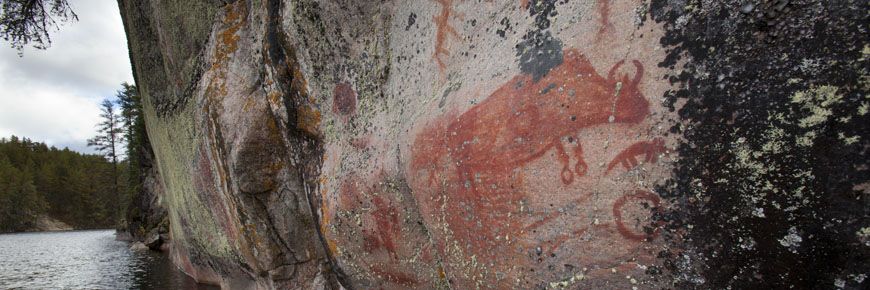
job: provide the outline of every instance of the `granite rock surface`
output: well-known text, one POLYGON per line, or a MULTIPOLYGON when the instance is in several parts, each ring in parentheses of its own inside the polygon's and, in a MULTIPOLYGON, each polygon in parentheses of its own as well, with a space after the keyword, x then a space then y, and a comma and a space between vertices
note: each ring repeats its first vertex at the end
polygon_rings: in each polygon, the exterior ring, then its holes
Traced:
POLYGON ((510 1, 294 1, 260 0, 215 1, 119 0, 134 68, 171 227, 173 262, 198 281, 233 289, 356 289, 721 288, 732 287, 863 288, 870 265, 870 208, 868 204, 868 105, 868 4, 863 2, 630 0, 578 1, 536 0, 510 1))

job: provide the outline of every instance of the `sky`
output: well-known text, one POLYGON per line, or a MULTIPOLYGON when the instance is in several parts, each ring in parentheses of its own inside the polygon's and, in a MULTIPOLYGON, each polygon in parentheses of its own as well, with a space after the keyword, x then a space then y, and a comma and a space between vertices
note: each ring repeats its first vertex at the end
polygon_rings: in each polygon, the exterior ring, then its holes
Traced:
POLYGON ((87 146, 87 140, 96 135, 96 126, 100 121, 100 104, 104 98, 114 100, 116 92, 121 89, 121 82, 134 83, 129 58, 126 38, 116 0, 69 0, 70 5, 79 17, 79 21, 62 23, 59 31, 50 31, 51 45, 47 50, 38 50, 31 47, 24 48, 23 57, 19 57, 18 52, 0 37, 0 138, 14 136, 29 138, 33 141, 43 142, 61 149, 65 147, 83 153, 96 153, 87 146))

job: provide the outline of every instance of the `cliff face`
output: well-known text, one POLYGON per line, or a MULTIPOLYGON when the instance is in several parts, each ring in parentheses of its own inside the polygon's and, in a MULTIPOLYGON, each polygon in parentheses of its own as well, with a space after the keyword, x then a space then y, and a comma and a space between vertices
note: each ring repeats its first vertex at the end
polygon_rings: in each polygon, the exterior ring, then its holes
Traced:
POLYGON ((868 203, 868 75, 867 4, 773 1, 754 3, 699 3, 695 1, 413 1, 135 1, 119 0, 132 59, 171 224, 173 261, 196 280, 230 288, 361 288, 712 287, 770 285, 861 287, 868 269, 870 227, 868 203), (811 273, 807 265, 823 262, 827 265, 811 273))
POLYGON ((165 200, 166 194, 162 186, 159 173, 153 166, 154 153, 151 149, 150 142, 146 142, 142 147, 138 165, 143 176, 139 176, 139 184, 135 189, 135 193, 126 214, 125 234, 130 234, 129 238, 136 242, 142 242, 149 247, 156 250, 163 248, 167 248, 170 241, 169 230, 169 218, 165 200))

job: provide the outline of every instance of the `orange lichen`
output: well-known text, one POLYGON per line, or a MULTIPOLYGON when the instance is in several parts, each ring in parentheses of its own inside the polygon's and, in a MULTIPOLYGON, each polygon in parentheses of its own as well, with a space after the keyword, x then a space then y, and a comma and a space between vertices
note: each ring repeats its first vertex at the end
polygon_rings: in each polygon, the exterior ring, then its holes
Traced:
POLYGON ((269 108, 264 108, 263 115, 268 116, 266 120, 269 136, 270 142, 276 146, 283 147, 284 143, 283 136, 277 122, 269 114, 269 108))
POLYGON ((243 110, 246 112, 250 112, 250 111, 256 104, 256 99, 252 98, 248 98, 243 105, 243 110))
MULTIPOLYGON (((302 71, 299 67, 298 63, 294 62, 288 64, 292 72, 293 80, 291 84, 291 88, 296 91, 301 92, 307 95, 307 82, 302 71)), ((315 99, 311 98, 310 101, 315 101, 315 99)))
POLYGON ((213 64, 209 71, 213 74, 206 90, 206 97, 210 104, 220 107, 219 97, 227 95, 227 90, 225 81, 228 68, 227 66, 230 60, 230 56, 238 50, 239 31, 245 24, 247 12, 244 1, 240 1, 234 4, 228 4, 222 7, 225 11, 225 16, 222 22, 223 26, 217 35, 213 55, 213 64))
POLYGON ((319 126, 321 119, 321 113, 314 109, 309 106, 301 106, 298 110, 297 119, 297 123, 299 128, 303 130, 309 134, 315 136, 319 136, 319 126))
MULTIPOLYGON (((290 90, 294 91, 300 96, 307 97, 308 103, 299 104, 297 111, 297 127, 300 129, 313 136, 320 136, 319 127, 321 120, 321 113, 314 108, 313 104, 316 104, 317 100, 307 93, 307 83, 300 65, 295 58, 295 48, 288 46, 285 59, 286 63, 286 71, 282 71, 279 75, 284 73, 288 73, 292 76, 290 82, 290 90)), ((280 93, 276 92, 268 96, 269 100, 273 105, 280 104, 280 93)))
POLYGON ((338 251, 335 240, 330 237, 330 233, 328 227, 330 223, 330 213, 326 205, 327 194, 326 185, 326 181, 322 178, 319 179, 322 187, 321 194, 321 212, 320 231, 324 238, 327 244, 331 256, 334 257, 338 255, 338 251))
POLYGON ((245 22, 247 13, 244 1, 238 1, 237 4, 228 4, 222 7, 226 12, 223 22, 225 26, 217 35, 218 42, 215 48, 214 56, 216 61, 211 68, 214 69, 227 60, 229 55, 236 51, 239 48, 237 43, 240 38, 238 34, 239 30, 245 22))
POLYGON ((280 92, 272 92, 267 95, 267 98, 270 104, 275 107, 279 106, 281 103, 281 96, 280 92))

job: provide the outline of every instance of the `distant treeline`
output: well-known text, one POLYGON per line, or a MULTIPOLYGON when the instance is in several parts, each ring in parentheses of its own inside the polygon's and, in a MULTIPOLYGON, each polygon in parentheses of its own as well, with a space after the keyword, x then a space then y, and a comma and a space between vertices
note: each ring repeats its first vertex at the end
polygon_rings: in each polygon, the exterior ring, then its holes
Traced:
POLYGON ((13 136, 9 138, 0 138, 0 232, 21 231, 34 227, 37 217, 44 214, 64 222, 78 229, 114 227, 118 215, 118 199, 112 174, 113 164, 101 155, 83 154, 65 149, 58 149, 42 143, 13 136))
POLYGON ((33 229, 38 218, 45 215, 63 222, 77 229, 113 228, 124 223, 123 212, 141 189, 141 184, 150 165, 150 147, 142 116, 141 103, 135 85, 124 83, 116 96, 117 102, 106 100, 101 104, 102 120, 97 126, 97 135, 87 142, 101 154, 83 154, 65 149, 61 150, 23 137, 0 138, 0 232, 13 232, 33 229))

